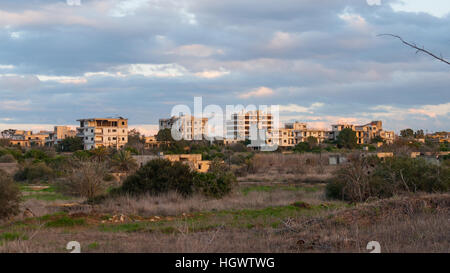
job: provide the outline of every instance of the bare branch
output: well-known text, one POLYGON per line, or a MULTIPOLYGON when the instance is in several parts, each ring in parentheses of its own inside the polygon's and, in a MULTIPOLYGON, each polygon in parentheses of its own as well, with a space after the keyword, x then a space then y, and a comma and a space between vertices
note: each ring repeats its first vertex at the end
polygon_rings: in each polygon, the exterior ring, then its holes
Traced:
POLYGON ((407 42, 400 37, 400 36, 392 34, 380 34, 376 36, 391 36, 397 38, 404 44, 417 50, 416 53, 421 52, 422 52, 431 56, 436 59, 449 65, 450 65, 450 62, 444 59, 441 53, 441 57, 436 56, 436 55, 429 51, 424 48, 425 47, 420 48, 414 44, 407 42))

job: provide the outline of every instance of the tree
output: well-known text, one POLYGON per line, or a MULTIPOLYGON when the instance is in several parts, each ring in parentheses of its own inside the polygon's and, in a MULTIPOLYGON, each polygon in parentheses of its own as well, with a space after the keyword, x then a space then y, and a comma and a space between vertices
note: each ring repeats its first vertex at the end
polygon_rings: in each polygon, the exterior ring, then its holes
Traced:
POLYGON ((89 152, 93 155, 92 156, 96 161, 101 162, 106 160, 110 154, 110 150, 109 152, 108 149, 104 147, 99 147, 97 148, 92 150, 89 152))
POLYGON ((167 128, 165 129, 159 130, 157 135, 156 136, 157 141, 174 141, 173 137, 172 139, 171 130, 167 128))
POLYGON ((307 137, 306 141, 309 145, 311 149, 317 145, 318 143, 318 139, 316 137, 310 136, 308 137, 307 137))
POLYGON ((295 146, 293 150, 296 152, 302 153, 306 152, 310 152, 311 150, 311 149, 308 143, 305 142, 301 142, 299 143, 295 146))
POLYGON ((405 138, 410 138, 414 137, 414 131, 412 129, 408 128, 408 129, 401 130, 400 135, 405 138))
POLYGON ((136 169, 138 166, 135 159, 132 156, 130 151, 123 150, 119 150, 114 156, 112 160, 112 164, 118 171, 123 172, 129 172, 136 169))
POLYGON ((83 150, 84 147, 82 139, 79 137, 68 137, 64 139, 56 146, 57 151, 62 152, 75 152, 79 150, 83 150))
POLYGON ((422 130, 418 130, 414 133, 414 137, 417 138, 424 138, 424 131, 422 130))
POLYGON ((337 137, 337 143, 339 148, 343 148, 352 149, 357 147, 357 141, 356 132, 349 128, 346 128, 341 131, 340 132, 337 137))
POLYGON ((375 143, 384 142, 383 138, 379 136, 376 136, 371 139, 371 143, 375 143))

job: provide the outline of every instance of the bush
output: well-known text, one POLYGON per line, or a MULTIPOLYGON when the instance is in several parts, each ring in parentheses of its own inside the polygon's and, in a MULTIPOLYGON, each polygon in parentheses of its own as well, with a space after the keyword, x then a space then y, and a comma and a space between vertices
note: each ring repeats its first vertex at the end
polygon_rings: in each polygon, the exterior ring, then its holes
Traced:
POLYGON ((59 191, 65 194, 75 196, 84 197, 89 199, 94 198, 105 193, 106 189, 104 178, 107 173, 107 169, 104 163, 98 162, 92 162, 82 161, 77 163, 69 173, 68 177, 65 178, 60 181, 57 188, 59 191))
POLYGON ((113 194, 129 194, 134 195, 147 194, 156 195, 169 192, 170 191, 175 191, 186 197, 193 193, 193 184, 194 172, 186 165, 180 162, 173 162, 163 159, 155 159, 150 161, 126 179, 121 187, 112 191, 113 194))
POLYGON ((228 194, 232 191, 233 187, 236 183, 236 178, 231 172, 213 171, 215 172, 202 173, 198 173, 194 178, 194 186, 196 191, 202 193, 204 196, 216 198, 221 198, 228 194))
POLYGON ((9 154, 5 154, 5 155, 0 156, 0 163, 12 163, 16 162, 16 161, 13 155, 9 154))
POLYGON ((53 170, 44 163, 43 162, 39 162, 39 163, 30 164, 26 166, 21 170, 20 170, 14 175, 14 179, 17 181, 23 181, 27 180, 31 182, 38 180, 49 180, 53 175, 53 170))
POLYGON ((422 159, 414 159, 403 157, 389 158, 382 162, 376 158, 365 158, 353 155, 350 160, 349 164, 342 166, 327 185, 326 190, 327 197, 345 200, 353 202, 362 202, 372 197, 384 198, 406 192, 446 192, 450 190, 450 168, 444 164, 439 166, 429 163, 422 159))
POLYGON ((0 219, 4 219, 16 215, 19 211, 19 207, 21 196, 19 188, 10 177, 5 174, 4 172, 0 171, 0 219))

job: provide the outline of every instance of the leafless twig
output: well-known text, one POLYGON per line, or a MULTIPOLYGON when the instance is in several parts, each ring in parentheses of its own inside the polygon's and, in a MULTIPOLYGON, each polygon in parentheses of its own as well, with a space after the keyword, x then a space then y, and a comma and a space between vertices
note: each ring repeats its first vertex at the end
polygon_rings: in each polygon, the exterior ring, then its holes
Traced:
POLYGON ((391 36, 397 38, 404 44, 417 50, 416 53, 421 52, 422 52, 431 56, 436 59, 449 65, 450 65, 450 62, 446 60, 442 57, 442 54, 440 57, 427 50, 423 47, 421 48, 414 44, 407 42, 401 37, 397 35, 391 34, 380 34, 377 36, 391 36))

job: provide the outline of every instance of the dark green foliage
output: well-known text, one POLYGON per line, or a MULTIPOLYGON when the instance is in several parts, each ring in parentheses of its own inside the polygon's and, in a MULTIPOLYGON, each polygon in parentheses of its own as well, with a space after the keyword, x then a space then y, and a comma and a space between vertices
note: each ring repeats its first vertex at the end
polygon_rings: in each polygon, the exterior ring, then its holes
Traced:
POLYGON ((121 187, 112 191, 112 193, 138 195, 147 193, 152 195, 156 195, 169 192, 170 191, 175 191, 185 196, 192 194, 193 190, 193 182, 194 172, 186 165, 179 162, 172 162, 162 159, 156 159, 149 162, 126 179, 121 187))
POLYGON ((406 138, 410 138, 414 137, 414 131, 412 129, 408 128, 408 129, 401 130, 400 134, 401 136, 406 138))
POLYGON ((293 150, 296 152, 303 153, 307 152, 311 152, 311 148, 309 144, 305 142, 301 142, 299 143, 295 146, 293 150))
POLYGON ((228 194, 232 191, 233 187, 236 182, 235 176, 230 172, 211 172, 207 173, 200 173, 195 176, 194 181, 194 186, 197 191, 208 197, 220 198, 228 194))
POLYGON ((171 134, 171 130, 166 128, 166 129, 159 130, 156 136, 157 141, 174 141, 171 134))
POLYGON ((59 143, 56 147, 57 151, 62 152, 75 152, 83 149, 84 148, 83 141, 80 137, 67 137, 59 143))
POLYGON ((0 171, 0 219, 8 218, 8 217, 16 215, 19 211, 19 207, 21 196, 20 189, 9 176, 7 176, 4 172, 0 171))
POLYGON ((405 157, 398 157, 386 159, 385 161, 380 161, 375 158, 370 159, 357 157, 353 157, 349 164, 343 166, 336 172, 326 188, 326 195, 330 198, 341 199, 354 202, 361 202, 366 200, 371 197, 385 198, 390 197, 396 194, 407 192, 446 192, 450 191, 450 168, 445 163, 440 166, 429 163, 422 159, 413 159, 405 157))
POLYGON ((204 174, 195 172, 187 165, 180 162, 173 162, 163 159, 156 159, 149 162, 126 179, 121 187, 111 191, 111 195, 119 195, 123 194, 138 195, 144 194, 157 195, 173 191, 177 192, 186 197, 196 192, 202 193, 204 195, 210 197, 219 198, 231 192, 233 186, 236 182, 234 175, 226 170, 226 166, 221 163, 216 158, 213 162, 209 172, 204 174))
POLYGON ((371 143, 374 143, 375 144, 379 142, 384 142, 383 138, 380 137, 380 136, 376 136, 371 139, 371 143))
POLYGON ((342 130, 337 137, 337 144, 339 148, 342 148, 353 149, 357 147, 357 141, 356 132, 349 128, 346 128, 342 130))

